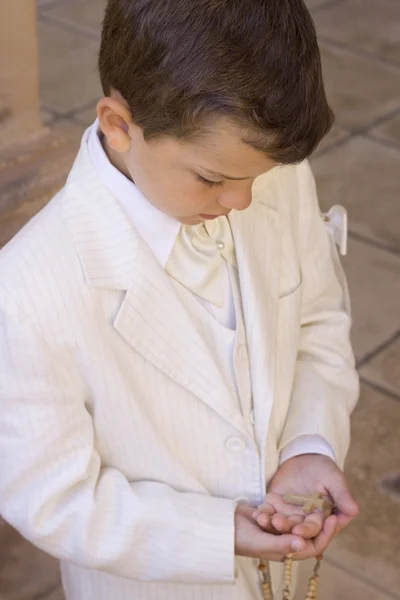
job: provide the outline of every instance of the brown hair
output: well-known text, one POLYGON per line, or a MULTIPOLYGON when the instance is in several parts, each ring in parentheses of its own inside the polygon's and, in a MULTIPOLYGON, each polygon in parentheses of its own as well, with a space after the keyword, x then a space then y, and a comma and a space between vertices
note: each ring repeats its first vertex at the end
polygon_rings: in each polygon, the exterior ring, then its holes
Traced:
POLYGON ((103 27, 99 67, 104 94, 109 95, 112 89, 118 91, 129 105, 135 122, 142 128, 146 141, 165 136, 186 140, 200 135, 216 116, 229 117, 242 128, 244 141, 281 163, 296 163, 308 157, 332 126, 333 115, 328 105, 323 84, 320 57, 314 24, 303 0, 108 0, 103 27))

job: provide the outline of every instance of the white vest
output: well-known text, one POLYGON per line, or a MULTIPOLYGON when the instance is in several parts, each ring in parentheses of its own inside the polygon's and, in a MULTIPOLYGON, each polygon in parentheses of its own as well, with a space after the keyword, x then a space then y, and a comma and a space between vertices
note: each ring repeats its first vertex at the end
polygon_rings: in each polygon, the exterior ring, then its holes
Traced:
POLYGON ((215 363, 223 375, 226 384, 231 389, 232 395, 233 410, 240 410, 248 426, 249 435, 253 436, 253 424, 254 420, 249 360, 239 281, 237 270, 229 264, 228 269, 236 316, 236 330, 230 329, 219 322, 215 316, 211 314, 208 303, 204 302, 179 283, 172 279, 177 292, 180 298, 192 320, 194 326, 200 333, 207 345, 214 358, 215 363))

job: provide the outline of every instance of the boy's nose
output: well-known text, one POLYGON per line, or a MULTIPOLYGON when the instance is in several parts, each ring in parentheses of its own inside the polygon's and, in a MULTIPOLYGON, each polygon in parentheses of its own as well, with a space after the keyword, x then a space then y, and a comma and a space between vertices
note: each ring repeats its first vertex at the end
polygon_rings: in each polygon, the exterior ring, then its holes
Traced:
POLYGON ((231 192, 225 194, 221 194, 218 199, 218 203, 223 207, 232 210, 245 210, 250 206, 252 199, 251 189, 245 192, 243 191, 235 193, 231 192))

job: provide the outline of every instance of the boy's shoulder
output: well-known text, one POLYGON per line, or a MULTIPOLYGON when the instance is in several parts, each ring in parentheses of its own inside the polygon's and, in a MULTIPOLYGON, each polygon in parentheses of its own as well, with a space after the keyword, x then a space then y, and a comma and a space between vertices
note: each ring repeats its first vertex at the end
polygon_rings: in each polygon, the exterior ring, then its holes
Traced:
POLYGON ((260 177, 255 183, 253 190, 255 195, 262 203, 267 204, 278 211, 283 219, 283 222, 287 221, 290 222, 314 210, 318 204, 314 177, 308 159, 295 165, 286 165, 278 166, 260 177))
POLYGON ((62 213, 62 205, 65 192, 64 187, 46 206, 23 227, 5 247, 0 250, 0 285, 1 289, 15 299, 21 305, 29 298, 33 301, 36 294, 40 296, 47 287, 48 291, 51 284, 67 276, 68 266, 75 265, 75 274, 79 277, 79 261, 69 231, 62 213))
POLYGON ((87 195, 85 185, 91 179, 90 175, 91 167, 85 149, 86 132, 83 137, 80 149, 64 186, 43 209, 38 212, 0 251, 0 283, 11 295, 13 291, 34 294, 38 287, 49 285, 57 275, 61 278, 61 273, 64 279, 74 272, 73 281, 78 281, 83 275, 75 242, 71 233, 70 221, 74 220, 73 209, 67 210, 73 200, 77 198, 78 202, 87 195))
POLYGON ((117 271, 113 279, 118 279, 124 269, 125 277, 137 243, 132 228, 117 201, 102 182, 94 167, 87 149, 87 132, 85 132, 80 150, 64 187, 0 252, 0 296, 5 294, 28 315, 41 315, 44 321, 47 317, 45 307, 51 305, 53 312, 62 313, 62 308, 85 299, 92 302, 88 282, 100 288, 105 281, 110 282, 114 267, 117 271), (124 251, 128 258, 121 261, 121 255, 124 251))
MULTIPOLYGON (((54 240, 63 239, 66 232, 61 212, 61 206, 65 188, 62 188, 52 199, 49 203, 27 222, 21 229, 0 251, 0 268, 2 272, 10 267, 14 268, 18 265, 23 264, 32 264, 37 259, 39 254, 44 257, 51 258, 47 251, 54 240)), ((57 251, 57 247, 52 247, 52 255, 57 251)))

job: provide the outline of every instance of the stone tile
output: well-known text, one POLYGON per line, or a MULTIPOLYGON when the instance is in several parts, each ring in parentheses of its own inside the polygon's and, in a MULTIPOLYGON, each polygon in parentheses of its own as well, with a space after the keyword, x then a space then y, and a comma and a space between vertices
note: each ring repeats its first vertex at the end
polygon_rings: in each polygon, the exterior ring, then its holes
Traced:
POLYGON ((400 35, 399 31, 400 15, 400 3, 396 0, 349 0, 333 5, 322 11, 318 11, 315 17, 315 21, 319 35, 325 38, 330 39, 355 49, 368 52, 379 58, 388 60, 400 65, 400 35))
POLYGON ((400 538, 398 531, 400 504, 400 493, 397 498, 381 491, 381 482, 384 477, 399 474, 399 452, 400 402, 374 390, 368 386, 363 385, 361 389, 361 397, 352 419, 352 443, 346 466, 347 479, 351 490, 360 506, 360 516, 334 540, 326 553, 326 558, 334 564, 358 576, 366 582, 373 582, 392 594, 392 597, 400 598, 400 538))
POLYGON ((97 63, 98 43, 82 36, 48 23, 40 23, 39 32, 41 87, 41 96, 43 104, 47 107, 60 113, 67 113, 95 101, 101 94, 99 79, 96 68, 97 63))
POLYGON ((74 116, 74 121, 75 121, 79 124, 81 124, 84 128, 87 127, 93 123, 97 116, 96 111, 96 105, 92 106, 92 107, 80 112, 78 111, 74 116))
POLYGON ((325 81, 328 98, 336 115, 338 123, 351 128, 359 128, 367 125, 378 118, 390 113, 399 107, 400 71, 397 67, 387 65, 354 55, 343 49, 337 48, 320 43, 325 81))
POLYGON ((60 0, 37 0, 37 5, 39 8, 43 7, 47 6, 46 7, 50 5, 58 2, 60 0))
POLYGON ((355 240, 349 239, 348 256, 343 259, 344 268, 348 279, 352 304, 353 325, 352 330, 352 340, 355 353, 358 360, 394 335, 399 327, 400 270, 400 257, 355 240))
MULTIPOLYGON (((390 392, 398 395, 400 400, 400 336, 391 345, 381 352, 361 369, 360 374, 368 380, 381 386, 390 392)), ((400 316, 399 318, 399 326, 400 324, 400 316)))
POLYGON ((53 122, 55 118, 54 114, 50 111, 44 108, 41 108, 40 113, 41 111, 41 117, 44 125, 49 125, 53 122))
POLYGON ((0 600, 30 600, 46 594, 48 590, 53 590, 59 585, 60 579, 58 562, 46 554, 37 549, 25 540, 13 529, 0 519, 0 600))
POLYGON ((326 209, 333 204, 344 204, 349 212, 350 230, 368 237, 400 251, 399 178, 400 151, 382 145, 377 141, 373 141, 363 137, 355 137, 343 145, 330 151, 326 154, 314 157, 312 162, 317 181, 322 208, 326 209))
POLYGON ((65 596, 63 591, 61 585, 55 589, 50 592, 50 594, 44 597, 40 598, 40 600, 65 600, 65 596))
POLYGON ((0 155, 0 248, 10 240, 59 190, 63 185, 77 153, 81 137, 81 129, 69 123, 59 122, 53 126, 39 138, 28 140, 24 147, 19 147, 13 150, 8 149, 6 153, 0 155))
POLYGON ((375 137, 391 143, 396 144, 400 147, 400 112, 397 116, 387 121, 371 130, 370 133, 375 137))
POLYGON ((66 24, 80 28, 85 27, 100 35, 101 29, 101 25, 104 15, 106 0, 81 0, 65 1, 55 6, 51 6, 47 9, 42 11, 44 15, 54 18, 66 24))
MULTIPOLYGON (((359 579, 345 572, 341 569, 325 561, 321 570, 321 577, 318 597, 324 600, 388 600, 393 597, 370 586, 359 579)), ((313 561, 305 561, 300 568, 299 580, 296 594, 294 600, 304 600, 307 588, 308 582, 314 563, 313 561)))
POLYGON ((322 140, 320 144, 316 150, 316 153, 324 151, 324 152, 333 146, 349 137, 350 135, 348 131, 344 128, 335 124, 334 124, 331 130, 326 137, 322 140))

